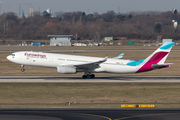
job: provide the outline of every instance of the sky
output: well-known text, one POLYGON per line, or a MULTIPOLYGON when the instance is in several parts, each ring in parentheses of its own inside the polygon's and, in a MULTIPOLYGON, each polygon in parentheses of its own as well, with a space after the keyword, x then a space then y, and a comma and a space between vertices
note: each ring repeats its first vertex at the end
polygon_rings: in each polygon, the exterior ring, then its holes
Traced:
POLYGON ((35 11, 39 11, 40 10, 41 12, 47 10, 48 8, 52 10, 53 13, 58 12, 68 12, 81 11, 87 13, 85 14, 90 14, 96 12, 98 12, 100 14, 105 13, 112 10, 116 13, 120 12, 121 13, 127 13, 131 11, 169 11, 174 8, 176 8, 178 12, 179 9, 180 11, 180 0, 0 0, 1 2, 1 6, 0 11, 3 12, 13 12, 19 15, 19 1, 21 1, 21 8, 24 12, 26 16, 27 15, 29 14, 29 7, 33 7, 34 12, 35 11))

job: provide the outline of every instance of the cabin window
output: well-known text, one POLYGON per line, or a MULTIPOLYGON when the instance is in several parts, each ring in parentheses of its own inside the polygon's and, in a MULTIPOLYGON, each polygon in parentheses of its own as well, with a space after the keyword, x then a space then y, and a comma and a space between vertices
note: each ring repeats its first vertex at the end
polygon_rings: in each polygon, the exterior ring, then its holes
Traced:
POLYGON ((13 56, 15 56, 15 54, 10 54, 13 56))

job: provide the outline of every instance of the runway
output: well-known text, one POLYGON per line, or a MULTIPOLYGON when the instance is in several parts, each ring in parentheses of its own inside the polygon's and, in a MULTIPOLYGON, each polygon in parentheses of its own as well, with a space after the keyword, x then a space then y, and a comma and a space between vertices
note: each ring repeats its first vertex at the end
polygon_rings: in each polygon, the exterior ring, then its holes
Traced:
POLYGON ((97 77, 93 79, 82 79, 81 76, 65 76, 61 77, 57 76, 56 77, 42 76, 14 76, 10 77, 4 76, 5 77, 0 77, 0 83, 122 83, 128 82, 146 83, 157 83, 161 82, 166 83, 180 83, 180 76, 145 76, 124 76, 108 77, 110 76, 104 77, 97 77))
MULTIPOLYGON (((161 109, 153 108, 149 109, 141 108, 117 108, 119 109, 114 108, 110 109, 104 108, 98 109, 78 108, 76 109, 70 108, 58 109, 60 108, 54 109, 48 109, 44 108, 46 109, 0 109, 0 119, 5 120, 179 120, 180 116, 180 109, 161 109)), ((179 83, 180 81, 180 77, 178 76, 174 77, 168 76, 164 77, 160 76, 132 76, 126 77, 128 76, 108 77, 97 77, 94 79, 82 79, 81 76, 71 76, 73 77, 66 76, 62 77, 58 76, 54 77, 44 76, 14 76, 10 77, 4 76, 0 78, 0 83, 104 83, 102 82, 110 83, 115 82, 113 83, 128 82, 148 82, 167 82, 172 83, 170 82, 179 83)), ((32 104, 27 104, 29 103, 21 104, 16 104, 11 103, 5 105, 34 105, 32 104)))
POLYGON ((180 109, 0 109, 0 118, 4 120, 179 120, 180 116, 180 109))

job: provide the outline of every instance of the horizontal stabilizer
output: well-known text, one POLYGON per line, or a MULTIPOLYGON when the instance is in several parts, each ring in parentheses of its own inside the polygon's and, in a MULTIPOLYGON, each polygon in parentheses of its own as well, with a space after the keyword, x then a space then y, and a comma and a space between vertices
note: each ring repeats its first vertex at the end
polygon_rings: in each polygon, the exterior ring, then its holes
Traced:
POLYGON ((164 64, 152 64, 152 68, 154 69, 158 69, 167 67, 171 67, 169 66, 174 63, 166 63, 164 64))

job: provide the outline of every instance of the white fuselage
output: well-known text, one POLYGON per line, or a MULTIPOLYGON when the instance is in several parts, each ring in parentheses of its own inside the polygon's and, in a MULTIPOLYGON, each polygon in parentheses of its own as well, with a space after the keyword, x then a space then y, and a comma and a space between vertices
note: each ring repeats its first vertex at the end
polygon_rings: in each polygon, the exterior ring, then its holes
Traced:
POLYGON ((77 72, 84 72, 84 74, 82 77, 83 79, 88 78, 94 78, 95 76, 96 75, 90 73, 97 72, 120 73, 120 74, 131 73, 136 73, 154 70, 157 69, 165 68, 169 67, 172 63, 164 63, 170 51, 174 44, 174 42, 166 42, 161 46, 149 56, 146 58, 138 61, 132 60, 127 60, 119 59, 123 54, 117 57, 113 58, 107 58, 94 57, 82 56, 74 55, 56 54, 50 53, 36 52, 28 51, 16 52, 8 56, 7 55, 7 59, 15 63, 20 64, 21 64, 22 68, 21 70, 22 72, 26 69, 24 69, 24 65, 31 66, 47 67, 56 68, 58 73, 65 74, 74 74, 77 72))
MULTIPOLYGON (((84 64, 93 62, 98 61, 104 59, 100 57, 92 57, 84 56, 72 55, 58 54, 48 53, 38 52, 22 51, 24 52, 19 52, 13 53, 13 54, 8 56, 7 59, 15 63, 23 65, 32 66, 47 67, 56 68, 61 65, 71 65, 84 64)), ((113 59, 110 58, 106 61, 102 63, 98 65, 100 66, 91 71, 92 72, 100 72, 119 73, 123 73, 121 74, 128 73, 136 73, 136 71, 140 68, 137 66, 133 66, 125 65, 131 60, 113 59)))

